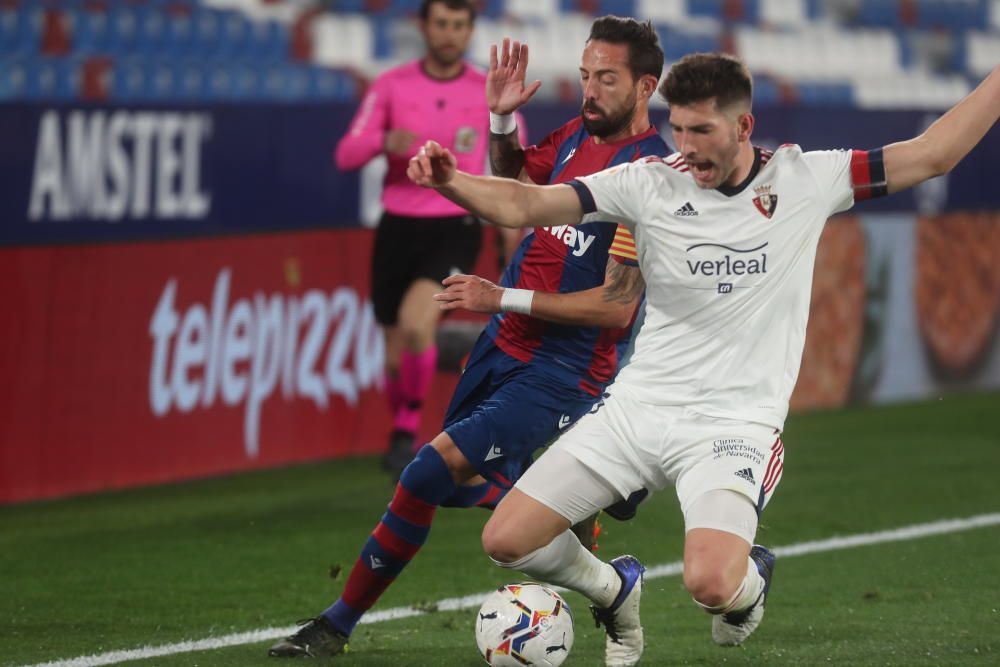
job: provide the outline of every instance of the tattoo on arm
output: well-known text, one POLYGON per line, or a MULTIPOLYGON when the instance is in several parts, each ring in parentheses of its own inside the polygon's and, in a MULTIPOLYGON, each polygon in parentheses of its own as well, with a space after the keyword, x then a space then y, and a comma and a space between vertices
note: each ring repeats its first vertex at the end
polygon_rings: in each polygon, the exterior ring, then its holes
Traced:
POLYGON ((525 161, 524 151, 520 144, 517 131, 504 135, 489 133, 489 153, 491 169, 495 176, 510 178, 517 178, 523 168, 525 161))
POLYGON ((615 302, 627 304, 641 297, 645 287, 645 283, 638 267, 633 267, 617 261, 609 256, 606 272, 605 289, 603 293, 603 299, 608 302, 615 302))

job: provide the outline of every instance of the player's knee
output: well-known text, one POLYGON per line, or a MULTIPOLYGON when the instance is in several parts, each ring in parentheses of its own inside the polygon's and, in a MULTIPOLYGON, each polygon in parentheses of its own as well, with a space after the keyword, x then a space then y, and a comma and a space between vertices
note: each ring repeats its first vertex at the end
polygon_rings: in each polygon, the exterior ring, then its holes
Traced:
POLYGON ((502 567, 506 567, 521 560, 529 551, 525 549, 518 537, 516 531, 510 529, 508 523, 496 520, 496 515, 485 526, 482 535, 482 543, 484 551, 492 560, 502 567))
POLYGON ((720 568, 696 561, 684 563, 684 584, 694 600, 704 607, 710 608, 723 606, 732 596, 739 582, 733 582, 727 572, 720 568))

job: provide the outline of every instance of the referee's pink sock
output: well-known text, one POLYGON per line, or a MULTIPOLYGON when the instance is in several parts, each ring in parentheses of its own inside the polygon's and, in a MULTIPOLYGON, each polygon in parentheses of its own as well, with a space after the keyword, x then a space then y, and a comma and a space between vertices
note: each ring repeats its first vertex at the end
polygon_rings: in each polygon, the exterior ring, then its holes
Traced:
POLYGON ((436 369, 438 351, 436 345, 433 345, 418 353, 403 350, 400 361, 399 386, 401 399, 399 407, 395 410, 394 428, 414 433, 419 429, 422 408, 436 369))

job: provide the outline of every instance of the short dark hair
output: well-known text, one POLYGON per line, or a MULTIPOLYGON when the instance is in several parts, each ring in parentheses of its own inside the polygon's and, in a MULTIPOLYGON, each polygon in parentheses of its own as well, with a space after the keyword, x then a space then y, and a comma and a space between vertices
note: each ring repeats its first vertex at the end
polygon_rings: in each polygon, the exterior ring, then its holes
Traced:
POLYGON ((650 21, 640 22, 632 18, 609 15, 594 20, 588 41, 596 40, 616 44, 628 44, 629 66, 633 79, 637 80, 644 75, 653 75, 658 81, 662 73, 664 62, 664 56, 657 33, 650 21))
POLYGON ((431 5, 438 3, 444 4, 449 10, 464 10, 469 12, 470 17, 470 21, 474 22, 477 14, 475 1, 471 0, 422 0, 419 9, 419 15, 420 19, 425 21, 428 19, 431 5))
POLYGON ((752 76, 746 65, 738 58, 732 55, 723 53, 694 53, 683 57, 671 67, 659 90, 669 106, 683 106, 714 99, 719 109, 724 109, 737 102, 745 102, 748 106, 752 104, 752 93, 753 85, 752 76))

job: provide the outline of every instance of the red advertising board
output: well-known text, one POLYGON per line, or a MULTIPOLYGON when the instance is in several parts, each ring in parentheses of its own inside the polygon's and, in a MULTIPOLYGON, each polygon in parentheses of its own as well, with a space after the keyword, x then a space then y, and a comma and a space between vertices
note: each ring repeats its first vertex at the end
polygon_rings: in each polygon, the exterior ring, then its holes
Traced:
MULTIPOLYGON (((81 246, 7 248, 0 250, 0 289, 4 295, 4 345, 0 346, 0 365, 5 377, 0 401, 0 503, 172 480, 380 450, 391 427, 380 390, 384 351, 368 298, 370 230, 335 230, 187 241, 81 246)), ((423 436, 436 434, 456 376, 440 373, 425 413, 423 436)))

